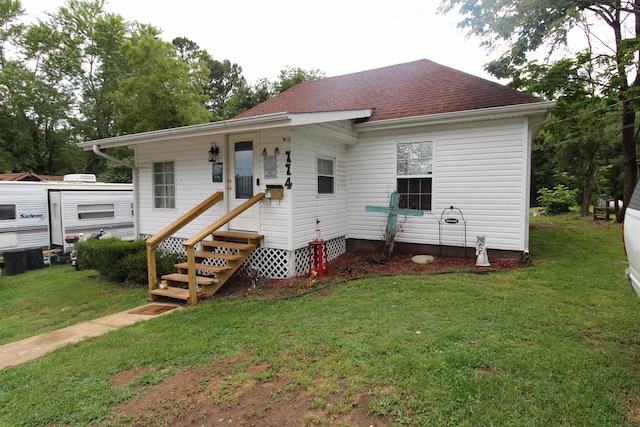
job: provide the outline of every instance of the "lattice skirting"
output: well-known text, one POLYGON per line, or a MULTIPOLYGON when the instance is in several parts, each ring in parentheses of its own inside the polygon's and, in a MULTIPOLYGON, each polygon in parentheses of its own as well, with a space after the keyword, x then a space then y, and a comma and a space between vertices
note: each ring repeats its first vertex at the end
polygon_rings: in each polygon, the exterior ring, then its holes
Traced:
MULTIPOLYGON (((310 272, 310 263, 309 248, 305 246, 294 251, 262 247, 257 248, 252 254, 244 263, 240 269, 240 274, 248 275, 250 269, 257 269, 261 277, 274 279, 285 278, 306 275, 310 272)), ((346 238, 340 237, 326 241, 326 248, 328 255, 328 262, 342 254, 346 253, 346 238)), ((172 237, 164 241, 159 247, 163 252, 186 254, 184 247, 181 243, 187 239, 176 238, 172 237)), ((141 238, 145 240, 151 237, 151 235, 141 235, 141 238)))

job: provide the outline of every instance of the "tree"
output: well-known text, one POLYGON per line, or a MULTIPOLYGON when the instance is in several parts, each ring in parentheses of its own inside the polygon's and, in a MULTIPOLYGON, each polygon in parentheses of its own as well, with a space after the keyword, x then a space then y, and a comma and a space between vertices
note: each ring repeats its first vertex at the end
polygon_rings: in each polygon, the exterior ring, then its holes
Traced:
MULTIPOLYGON (((614 120, 603 98, 597 94, 597 89, 585 68, 591 62, 590 58, 579 55, 574 59, 562 59, 550 64, 539 65, 536 61, 529 61, 519 76, 519 86, 532 94, 557 101, 553 117, 534 144, 537 149, 532 153, 532 160, 540 153, 546 153, 544 161, 536 162, 537 166, 547 164, 553 166, 552 171, 564 171, 560 184, 568 185, 572 188, 581 188, 581 215, 589 215, 589 207, 594 196, 602 194, 602 185, 598 180, 603 160, 613 156, 614 141, 612 137, 615 131, 610 125, 614 120), (540 145, 546 145, 546 150, 540 149, 540 145)), ((534 181, 534 192, 543 187, 551 188, 555 185, 536 186, 534 181)), ((610 194, 615 190, 609 189, 610 194)))
POLYGON ((318 69, 314 70, 313 69, 305 70, 299 67, 287 67, 280 71, 278 79, 273 86, 275 94, 279 94, 296 85, 305 81, 317 80, 325 77, 326 76, 324 72, 318 69))
POLYGON ((201 49, 198 44, 186 38, 179 37, 171 41, 176 47, 179 57, 188 64, 195 64, 199 62, 204 62, 208 70, 208 75, 203 88, 204 94, 208 96, 207 106, 211 113, 213 121, 226 120, 236 115, 235 110, 230 103, 230 99, 234 96, 235 93, 246 88, 247 84, 245 79, 242 75, 242 69, 238 64, 232 63, 228 60, 219 61, 212 58, 210 54, 205 50, 201 49))
POLYGON ((6 49, 12 46, 12 42, 20 36, 24 30, 24 24, 18 23, 16 19, 25 13, 20 0, 0 0, 0 67, 5 67, 7 60, 7 56, 6 49))
POLYGON ((487 66, 487 70, 498 77, 512 79, 512 85, 517 88, 521 83, 522 74, 527 67, 527 57, 544 51, 547 60, 561 53, 560 47, 568 47, 572 28, 581 28, 584 32, 586 45, 579 55, 590 58, 585 68, 597 87, 596 94, 606 98, 609 103, 620 103, 619 127, 624 174, 623 199, 626 205, 630 200, 637 177, 635 122, 640 83, 639 65, 640 43, 640 0, 593 1, 581 0, 495 0, 489 1, 469 0, 443 0, 440 7, 441 12, 446 13, 458 7, 460 14, 464 16, 459 26, 467 29, 470 34, 482 37, 484 46, 490 50, 505 49, 501 56, 487 66), (607 39, 604 29, 610 32, 612 44, 599 42, 607 39))
MULTIPOLYGON (((73 111, 73 86, 67 77, 72 62, 61 45, 61 36, 57 31, 44 23, 40 23, 19 31, 8 31, 2 33, 13 38, 3 40, 3 47, 9 44, 22 56, 11 58, 4 54, 3 66, 0 72, 0 91, 3 96, 2 108, 3 122, 9 126, 1 131, 4 146, 15 160, 13 169, 29 170, 42 174, 56 174, 82 170, 82 163, 79 150, 74 143, 69 119, 73 111)), ((14 13, 22 13, 22 8, 13 8, 14 13)), ((12 19, 17 19, 19 15, 14 15, 12 19)))
POLYGON ((318 79, 324 77, 325 73, 320 70, 305 70, 298 67, 294 68, 288 67, 280 71, 278 80, 271 82, 265 78, 259 79, 254 85, 243 85, 238 88, 227 102, 227 107, 229 114, 229 118, 237 115, 300 83, 305 81, 318 79))
POLYGON ((119 133, 128 134, 209 122, 211 117, 206 107, 207 98, 202 92, 207 72, 206 67, 194 66, 180 59, 176 52, 175 46, 159 39, 157 30, 150 26, 142 26, 123 44, 123 50, 128 66, 128 77, 121 82, 115 94, 115 103, 117 115, 116 123, 119 133))
MULTIPOLYGON (((91 140, 107 138, 116 134, 114 127, 115 116, 114 101, 114 94, 125 75, 126 65, 122 50, 129 26, 120 15, 105 13, 104 8, 104 0, 80 1, 70 0, 55 13, 51 15, 48 25, 56 30, 60 37, 60 50, 64 52, 71 64, 67 76, 76 89, 77 96, 74 102, 77 113, 69 119, 73 126, 76 140, 91 140)), ((101 173, 106 166, 106 161, 87 151, 85 173, 101 173)))

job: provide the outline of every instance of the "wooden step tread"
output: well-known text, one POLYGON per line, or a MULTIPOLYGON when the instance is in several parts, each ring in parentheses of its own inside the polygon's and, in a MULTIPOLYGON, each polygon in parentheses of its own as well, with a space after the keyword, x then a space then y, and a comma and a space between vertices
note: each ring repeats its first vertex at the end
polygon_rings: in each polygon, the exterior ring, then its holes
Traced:
POLYGON ((202 241, 202 246, 205 248, 209 247, 213 248, 218 247, 230 248, 240 250, 253 250, 257 246, 250 244, 246 243, 242 243, 223 241, 202 241))
POLYGON ((195 251, 195 258, 203 258, 218 259, 230 261, 242 259, 244 256, 236 254, 219 253, 208 251, 195 251))
POLYGON ((188 289, 184 289, 171 286, 165 289, 154 289, 149 292, 153 295, 160 296, 176 299, 187 300, 189 299, 189 293, 188 289))
MULTIPOLYGON (((218 266, 200 263, 196 263, 194 268, 198 271, 207 271, 216 273, 226 271, 230 269, 230 267, 224 266, 218 266)), ((176 268, 188 269, 188 262, 176 264, 175 265, 176 268)))
MULTIPOLYGON (((188 283, 188 275, 179 273, 170 273, 172 274, 163 275, 161 278, 165 280, 184 283, 188 283)), ((196 283, 205 286, 213 285, 219 283, 218 279, 211 277, 196 276, 196 283)))
POLYGON ((263 238, 264 236, 260 234, 254 233, 245 232, 227 231, 216 231, 212 233, 213 236, 233 238, 252 240, 258 240, 263 238))

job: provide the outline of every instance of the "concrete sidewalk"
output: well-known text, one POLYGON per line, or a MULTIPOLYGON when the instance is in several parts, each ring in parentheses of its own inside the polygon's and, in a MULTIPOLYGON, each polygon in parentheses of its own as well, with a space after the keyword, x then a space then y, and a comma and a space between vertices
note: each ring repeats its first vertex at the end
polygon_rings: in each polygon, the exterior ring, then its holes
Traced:
POLYGON ((165 314, 181 307, 180 305, 163 303, 153 303, 143 306, 86 322, 0 346, 0 370, 10 366, 14 366, 29 361, 65 345, 78 342, 91 337, 95 337, 116 329, 165 314))

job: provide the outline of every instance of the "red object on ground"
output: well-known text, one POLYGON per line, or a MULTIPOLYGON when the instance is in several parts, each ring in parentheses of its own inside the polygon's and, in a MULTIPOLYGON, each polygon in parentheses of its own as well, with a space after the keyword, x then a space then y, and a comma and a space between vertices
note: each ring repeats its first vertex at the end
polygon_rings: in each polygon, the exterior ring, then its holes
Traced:
POLYGON ((310 267, 310 273, 315 270, 318 273, 318 277, 323 277, 328 275, 328 263, 329 265, 328 253, 326 247, 326 242, 322 240, 310 242, 309 245, 310 267))

